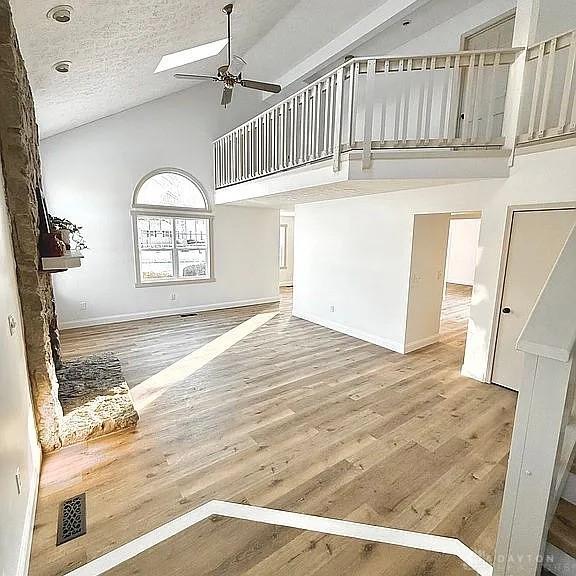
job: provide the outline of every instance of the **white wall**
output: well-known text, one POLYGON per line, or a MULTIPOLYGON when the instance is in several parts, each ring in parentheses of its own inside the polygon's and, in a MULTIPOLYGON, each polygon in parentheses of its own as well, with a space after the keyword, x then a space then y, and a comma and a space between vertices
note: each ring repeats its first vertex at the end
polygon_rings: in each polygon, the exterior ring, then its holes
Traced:
POLYGON ((294 258, 294 216, 284 215, 281 212, 280 219, 280 225, 286 225, 287 229, 286 234, 286 267, 280 269, 280 286, 292 286, 293 282, 294 258))
POLYGON ((30 395, 21 317, 9 223, 5 201, 4 185, 0 165, 0 496, 0 568, 2 576, 25 576, 32 533, 37 485, 39 476, 40 452, 36 437, 34 418, 30 395), (14 333, 10 334, 8 322, 9 314, 17 321, 14 333), (16 473, 20 469, 22 488, 21 495, 17 494, 16 473))
POLYGON ((481 219, 473 218, 459 218, 451 220, 450 225, 446 269, 446 282, 472 286, 474 283, 474 277, 476 264, 476 260, 480 231, 481 219))
POLYGON ((541 41, 576 28, 576 8, 573 0, 539 0, 540 6, 536 37, 536 41, 541 41))
POLYGON ((66 327, 176 313, 184 311, 271 301, 278 298, 278 210, 217 206, 214 223, 214 260, 215 282, 206 283, 136 288, 130 210, 133 191, 139 180, 150 171, 162 167, 177 167, 197 177, 213 199, 211 142, 228 128, 254 112, 255 101, 239 99, 226 111, 219 104, 219 95, 212 85, 205 85, 166 97, 42 141, 41 148, 45 188, 49 210, 56 215, 68 218, 83 227, 88 247, 81 268, 55 275, 55 292, 60 325, 66 327), (81 310, 81 302, 86 302, 86 310, 81 310))
POLYGON ((450 214, 419 214, 414 216, 412 243, 411 263, 407 317, 404 351, 409 352, 436 342, 439 338, 441 310, 443 297, 446 256, 450 218, 450 214))
POLYGON ((296 223, 294 314, 396 350, 401 350, 405 335, 411 239, 410 233, 413 214, 420 213, 482 211, 482 220, 465 360, 463 373, 480 380, 488 379, 489 348, 497 304, 496 298, 507 210, 508 206, 535 203, 576 202, 576 147, 569 147, 517 156, 509 179, 482 181, 338 200, 297 206, 296 223), (330 312, 329 304, 335 304, 334 312, 330 312))

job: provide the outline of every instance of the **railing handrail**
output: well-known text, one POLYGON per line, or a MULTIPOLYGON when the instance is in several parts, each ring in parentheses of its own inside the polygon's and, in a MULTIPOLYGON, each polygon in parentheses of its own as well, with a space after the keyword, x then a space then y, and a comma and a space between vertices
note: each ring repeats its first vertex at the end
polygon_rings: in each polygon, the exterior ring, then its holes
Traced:
POLYGON ((574 295, 576 291, 576 224, 570 234, 517 342, 517 349, 524 352, 564 362, 568 362, 573 354, 576 343, 576 306, 574 306, 574 295))
MULTIPOLYGON (((556 40, 556 51, 571 46, 571 38, 576 31, 576 29, 571 29, 567 31, 536 42, 527 48, 527 60, 533 60, 538 58, 538 49, 542 44, 546 45, 556 40)), ((547 51, 544 53, 549 54, 549 46, 547 51)))
POLYGON ((394 61, 407 60, 438 59, 462 56, 473 56, 481 54, 519 54, 526 50, 520 47, 511 47, 513 48, 477 50, 449 52, 432 54, 410 55, 388 55, 364 57, 357 57, 350 59, 334 68, 310 84, 304 87, 257 115, 227 132, 213 142, 216 143, 239 130, 264 117, 273 110, 298 97, 303 93, 324 82, 329 78, 335 75, 338 71, 354 64, 368 62, 373 60, 377 61, 394 61))

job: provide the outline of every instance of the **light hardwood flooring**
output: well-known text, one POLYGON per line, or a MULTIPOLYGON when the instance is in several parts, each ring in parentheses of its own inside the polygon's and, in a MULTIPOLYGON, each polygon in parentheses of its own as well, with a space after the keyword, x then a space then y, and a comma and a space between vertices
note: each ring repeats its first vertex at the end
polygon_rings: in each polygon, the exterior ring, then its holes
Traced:
MULTIPOLYGON (((397 354, 291 316, 291 290, 283 290, 280 305, 262 306, 64 331, 63 347, 66 357, 110 350, 119 356, 142 417, 137 429, 73 446, 44 458, 30 570, 31 576, 52 576, 62 574, 206 502, 219 499, 456 537, 490 561, 494 547, 516 398, 515 393, 460 376, 469 304, 469 290, 451 285, 443 307, 442 342, 408 355, 397 354), (182 380, 158 389, 148 399, 137 387, 143 381, 258 314, 277 310, 279 314, 182 380), (88 535, 55 548, 58 504, 79 492, 87 492, 88 535)), ((153 562, 120 567, 109 574, 217 575, 293 574, 298 575, 379 574, 443 576, 466 573, 461 564, 447 557, 377 545, 232 520, 221 520, 187 529, 186 551, 180 549, 183 535, 161 546, 153 562), (194 558, 194 568, 183 572, 178 567, 180 556, 194 558)))

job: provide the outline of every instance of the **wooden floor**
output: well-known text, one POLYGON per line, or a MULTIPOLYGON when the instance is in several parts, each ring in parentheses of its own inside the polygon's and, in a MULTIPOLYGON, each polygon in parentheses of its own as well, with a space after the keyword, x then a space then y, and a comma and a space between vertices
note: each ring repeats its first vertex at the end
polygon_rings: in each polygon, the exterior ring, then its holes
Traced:
MULTIPOLYGON (((442 342, 408 355, 400 355, 291 316, 291 291, 284 290, 279 304, 73 330, 62 333, 64 354, 69 357, 110 350, 119 356, 142 418, 137 429, 64 449, 44 459, 33 545, 30 575, 54 576, 68 571, 212 499, 218 499, 457 537, 491 562, 503 489, 516 394, 460 376, 469 304, 469 290, 452 286, 443 306, 442 342), (58 504, 79 492, 87 492, 88 535, 55 548, 58 504), (279 314, 215 357, 213 341, 225 343, 230 330, 259 314, 273 311, 279 314), (191 373, 149 388, 150 378, 183 357, 205 358, 208 349, 212 360, 186 363, 191 373)), ((185 535, 168 542, 156 555, 150 550, 146 566, 134 562, 109 574, 176 574, 179 555, 194 557, 194 569, 184 573, 198 575, 294 574, 299 575, 375 574, 444 576, 467 573, 460 563, 445 557, 381 545, 373 545, 239 521, 223 520, 188 530, 187 553, 178 544, 185 535)))

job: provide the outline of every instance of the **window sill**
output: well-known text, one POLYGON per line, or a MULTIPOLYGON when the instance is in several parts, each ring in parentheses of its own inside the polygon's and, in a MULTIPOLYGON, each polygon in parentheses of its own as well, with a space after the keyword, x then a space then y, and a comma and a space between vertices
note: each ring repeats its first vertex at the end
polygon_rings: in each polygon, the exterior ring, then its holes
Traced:
POLYGON ((160 281, 140 282, 136 282, 135 287, 138 288, 143 288, 159 286, 176 285, 185 285, 207 283, 211 283, 217 280, 213 277, 208 278, 190 279, 181 279, 160 281))

